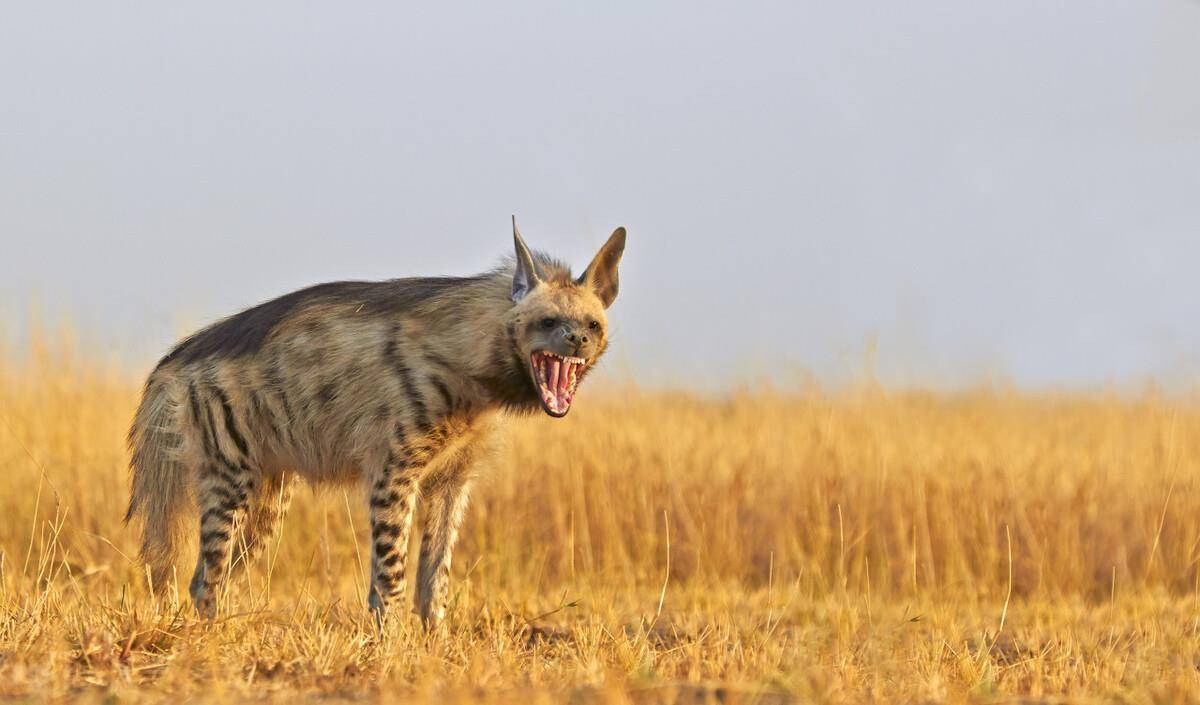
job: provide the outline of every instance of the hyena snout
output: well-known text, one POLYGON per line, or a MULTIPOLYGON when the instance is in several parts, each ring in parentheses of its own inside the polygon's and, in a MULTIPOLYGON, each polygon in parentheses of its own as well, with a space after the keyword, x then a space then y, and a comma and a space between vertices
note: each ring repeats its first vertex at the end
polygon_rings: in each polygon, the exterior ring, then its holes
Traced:
POLYGON ((560 331, 559 339, 561 354, 580 357, 591 358, 595 350, 595 337, 588 334, 586 328, 565 328, 560 331))

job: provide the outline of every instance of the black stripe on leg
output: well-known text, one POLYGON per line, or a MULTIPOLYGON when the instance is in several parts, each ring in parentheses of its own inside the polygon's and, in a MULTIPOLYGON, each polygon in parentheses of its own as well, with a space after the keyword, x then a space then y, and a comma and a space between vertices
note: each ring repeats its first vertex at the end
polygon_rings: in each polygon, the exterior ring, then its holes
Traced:
POLYGON ((216 422, 210 405, 206 403, 202 402, 205 414, 205 428, 209 437, 209 444, 212 449, 213 455, 228 464, 228 459, 224 456, 220 446, 216 431, 216 422))
POLYGON ((210 544, 214 542, 223 542, 229 540, 229 535, 228 531, 222 530, 214 530, 201 533, 201 544, 204 545, 210 544))
POLYGON ((212 458, 213 452, 210 431, 206 422, 206 414, 203 413, 196 386, 194 382, 190 382, 188 386, 189 403, 192 415, 201 432, 201 442, 206 456, 212 458))
POLYGON ((235 508, 230 506, 223 507, 211 508, 207 510, 202 514, 201 521, 202 526, 206 520, 212 519, 221 524, 232 524, 235 508))
POLYGON ((241 487, 241 481, 240 468, 229 464, 227 460, 222 457, 222 461, 217 462, 213 464, 213 472, 231 488, 241 487))
POLYGON ((394 539, 390 540, 382 537, 376 539, 375 543, 373 545, 376 556, 380 557, 392 554, 397 552, 397 547, 394 539))
POLYGON ((389 491, 383 494, 376 494, 371 497, 370 502, 370 506, 374 509, 385 509, 390 507, 400 501, 401 497, 399 493, 394 491, 389 491))
POLYGON ((243 457, 248 457, 248 446, 238 427, 228 396, 218 384, 214 383, 210 386, 217 397, 223 417, 224 425, 228 434, 243 457))
POLYGON ((388 539, 393 541, 399 537, 402 531, 400 525, 385 521, 376 521, 373 526, 372 532, 378 543, 378 539, 388 539))
POLYGON ((235 494, 224 487, 217 486, 208 488, 207 492, 220 500, 223 505, 234 506, 245 498, 237 496, 235 494))
POLYGON ((205 404, 204 407, 208 430, 211 432, 211 454, 220 464, 233 471, 237 470, 239 466, 229 459, 222 450, 216 436, 216 424, 211 405, 205 404))

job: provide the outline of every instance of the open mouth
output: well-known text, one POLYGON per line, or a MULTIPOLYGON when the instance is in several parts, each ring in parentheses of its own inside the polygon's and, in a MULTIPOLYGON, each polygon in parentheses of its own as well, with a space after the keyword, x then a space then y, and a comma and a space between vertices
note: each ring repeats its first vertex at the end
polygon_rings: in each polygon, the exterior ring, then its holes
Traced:
POLYGON ((587 362, 584 358, 562 356, 541 349, 531 354, 531 365, 533 377, 537 385, 542 405, 545 411, 553 417, 564 417, 568 412, 584 368, 587 362))

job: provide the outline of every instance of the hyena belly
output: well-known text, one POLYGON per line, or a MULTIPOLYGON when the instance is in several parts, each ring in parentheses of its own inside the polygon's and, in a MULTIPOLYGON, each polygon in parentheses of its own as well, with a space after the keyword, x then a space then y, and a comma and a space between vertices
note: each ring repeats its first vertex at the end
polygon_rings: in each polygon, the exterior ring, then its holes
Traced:
MULTIPOLYGON (((290 496, 292 475, 318 484, 361 480, 369 489, 372 526, 372 606, 379 611, 403 595, 409 534, 423 477, 435 478, 428 500, 427 523, 418 585, 420 610, 429 622, 441 618, 450 552, 465 503, 470 469, 480 442, 492 424, 494 412, 471 408, 472 384, 441 364, 439 356, 401 321, 383 321, 325 309, 289 319, 256 355, 211 359, 161 368, 152 376, 144 407, 152 396, 166 395, 171 412, 161 430, 170 440, 172 458, 200 513, 200 552, 189 590, 200 613, 213 615, 217 590, 233 563, 251 557, 275 532, 290 496)), ((149 548, 147 558, 170 559, 170 552, 149 548)))

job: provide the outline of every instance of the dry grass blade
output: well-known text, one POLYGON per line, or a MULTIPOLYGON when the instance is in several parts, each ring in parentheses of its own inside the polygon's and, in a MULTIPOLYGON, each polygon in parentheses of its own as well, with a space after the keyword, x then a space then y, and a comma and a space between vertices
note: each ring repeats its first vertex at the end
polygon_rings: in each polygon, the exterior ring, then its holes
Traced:
POLYGON ((984 390, 961 394, 883 393, 878 388, 788 395, 767 391, 722 397, 597 386, 583 391, 569 419, 518 419, 509 446, 492 459, 463 528, 448 617, 440 633, 426 637, 414 616, 401 614, 381 640, 364 606, 365 561, 354 538, 365 517, 358 492, 299 493, 280 542, 230 585, 222 619, 198 622, 180 589, 161 602, 151 598, 130 531, 120 524, 127 488, 124 436, 138 394, 138 380, 40 341, 26 360, 0 359, 0 515, 0 698, 227 701, 307 698, 575 702, 810 701, 814 702, 1035 700, 1156 702, 1200 700, 1196 619, 1200 517, 1200 412, 1193 400, 1158 396, 1040 395, 984 390))

